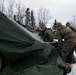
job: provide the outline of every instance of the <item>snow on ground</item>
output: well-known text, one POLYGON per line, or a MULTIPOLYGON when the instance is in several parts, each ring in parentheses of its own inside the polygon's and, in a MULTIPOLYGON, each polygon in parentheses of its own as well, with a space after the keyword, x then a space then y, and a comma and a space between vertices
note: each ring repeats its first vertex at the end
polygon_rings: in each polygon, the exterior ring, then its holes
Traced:
MULTIPOLYGON (((71 72, 66 75, 76 75, 76 63, 75 63, 73 68, 72 68, 71 72)), ((75 61, 76 59, 76 52, 74 50, 73 54, 75 57, 75 61)))
POLYGON ((66 75, 76 75, 76 64, 74 64, 74 66, 71 71, 71 72, 66 75))

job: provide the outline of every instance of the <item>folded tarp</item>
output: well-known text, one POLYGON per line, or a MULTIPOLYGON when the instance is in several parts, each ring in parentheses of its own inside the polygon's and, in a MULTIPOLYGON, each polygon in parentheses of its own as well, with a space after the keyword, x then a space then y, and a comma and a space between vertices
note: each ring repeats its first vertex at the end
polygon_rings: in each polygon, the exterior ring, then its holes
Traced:
POLYGON ((3 70, 0 74, 1 75, 63 75, 65 72, 65 75, 66 75, 69 70, 69 68, 67 64, 63 61, 59 55, 57 50, 56 49, 56 48, 49 44, 44 42, 37 34, 31 32, 24 28, 20 25, 14 21, 10 19, 4 14, 1 11, 0 13, 0 52, 4 57, 5 62, 5 66, 3 70))

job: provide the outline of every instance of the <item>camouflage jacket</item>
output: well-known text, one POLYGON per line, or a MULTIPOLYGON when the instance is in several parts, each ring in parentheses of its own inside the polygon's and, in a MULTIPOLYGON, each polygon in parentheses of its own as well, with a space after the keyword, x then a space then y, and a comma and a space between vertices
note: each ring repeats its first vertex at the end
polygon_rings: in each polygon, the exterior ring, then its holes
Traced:
POLYGON ((49 39, 46 41, 51 41, 49 42, 53 41, 54 37, 53 32, 52 30, 46 30, 44 34, 45 39, 49 39))
POLYGON ((73 30, 68 27, 67 27, 62 26, 58 27, 58 33, 57 31, 58 35, 58 46, 60 47, 62 43, 62 39, 64 39, 66 41, 73 39, 76 39, 76 34, 73 30))

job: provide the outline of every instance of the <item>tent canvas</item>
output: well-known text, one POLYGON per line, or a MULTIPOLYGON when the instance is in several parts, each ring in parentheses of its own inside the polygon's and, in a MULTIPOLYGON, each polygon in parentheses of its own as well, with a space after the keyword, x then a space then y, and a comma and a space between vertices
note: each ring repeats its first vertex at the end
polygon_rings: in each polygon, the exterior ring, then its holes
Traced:
POLYGON ((44 42, 37 34, 31 32, 24 28, 20 25, 14 21, 10 19, 4 14, 1 11, 0 14, 0 52, 4 57, 5 62, 5 66, 3 70, 0 74, 1 75, 63 75, 65 73, 66 75, 69 70, 69 68, 67 64, 62 60, 57 51, 56 48, 49 44, 44 42))

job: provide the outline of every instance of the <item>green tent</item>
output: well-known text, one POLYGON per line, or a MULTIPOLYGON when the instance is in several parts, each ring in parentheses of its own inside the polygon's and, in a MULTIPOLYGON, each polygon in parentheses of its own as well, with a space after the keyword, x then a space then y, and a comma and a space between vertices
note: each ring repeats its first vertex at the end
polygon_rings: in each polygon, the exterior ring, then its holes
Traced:
POLYGON ((3 55, 5 63, 5 66, 3 70, 0 74, 1 75, 63 75, 65 72, 65 75, 66 75, 69 70, 69 69, 68 65, 64 62, 63 61, 59 55, 57 51, 53 46, 49 44, 44 42, 37 34, 31 32, 24 28, 20 25, 14 21, 10 19, 1 12, 0 13, 0 53, 3 55))

